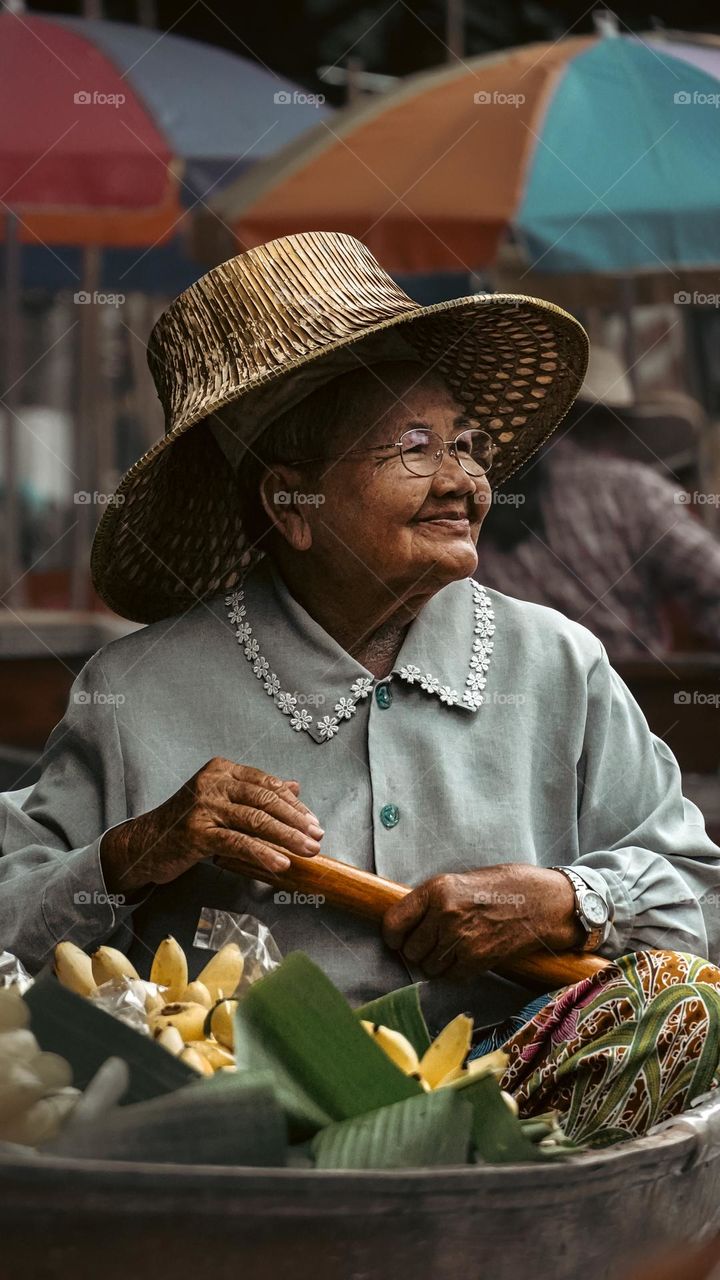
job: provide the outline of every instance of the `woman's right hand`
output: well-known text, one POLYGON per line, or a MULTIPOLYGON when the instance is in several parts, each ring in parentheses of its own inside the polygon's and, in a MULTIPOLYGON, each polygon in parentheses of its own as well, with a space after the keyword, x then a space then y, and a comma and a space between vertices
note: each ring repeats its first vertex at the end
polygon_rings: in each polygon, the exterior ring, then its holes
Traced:
POLYGON ((308 857, 318 854, 323 832, 315 815, 298 799, 299 783, 287 781, 253 767, 214 756, 172 796, 156 808, 108 831, 101 841, 100 854, 105 882, 109 893, 128 896, 149 885, 171 882, 203 858, 220 857, 227 866, 236 854, 242 854, 245 862, 250 858, 260 870, 283 871, 291 864, 281 850, 308 857))

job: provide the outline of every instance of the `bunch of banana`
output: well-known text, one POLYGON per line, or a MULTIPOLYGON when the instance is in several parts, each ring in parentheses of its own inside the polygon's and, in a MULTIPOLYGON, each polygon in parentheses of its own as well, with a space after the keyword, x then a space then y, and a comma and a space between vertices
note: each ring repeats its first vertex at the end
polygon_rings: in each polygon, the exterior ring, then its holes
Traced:
MULTIPOLYGON (((154 990, 146 996, 145 1006, 149 1028, 157 1042, 205 1076, 224 1068, 236 1069, 233 1053, 233 1017, 237 1001, 231 999, 242 978, 245 959, 236 943, 228 943, 213 955, 195 980, 189 982, 187 957, 177 940, 170 936, 159 944, 152 962, 150 978, 154 990)), ((78 994, 90 997, 107 981, 140 979, 137 971, 127 957, 112 947, 102 946, 90 957, 72 942, 62 942, 55 948, 55 971, 60 981, 78 994)))
MULTIPOLYGON (((362 1026, 397 1067, 407 1075, 417 1080, 426 1092, 445 1087, 460 1088, 488 1072, 500 1077, 507 1066, 508 1056, 500 1049, 466 1063, 466 1058, 471 1046, 473 1022, 469 1016, 460 1014, 446 1025, 420 1058, 411 1043, 402 1033, 382 1025, 361 1020, 362 1026)), ((511 1096, 503 1091, 503 1097, 512 1110, 517 1111, 517 1104, 511 1096)))
POLYGON ((29 1011, 20 994, 12 988, 2 988, 0 992, 0 1140, 34 1146, 50 1140, 56 1135, 74 1107, 79 1096, 79 1090, 71 1087, 72 1071, 65 1059, 54 1053, 42 1052, 29 1026, 29 1011))

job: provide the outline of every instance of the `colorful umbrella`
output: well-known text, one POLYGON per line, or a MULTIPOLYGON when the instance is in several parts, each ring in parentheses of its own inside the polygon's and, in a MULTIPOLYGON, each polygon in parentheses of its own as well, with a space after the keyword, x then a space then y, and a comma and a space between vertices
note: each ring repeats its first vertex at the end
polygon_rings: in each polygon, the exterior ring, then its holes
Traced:
POLYGON ((147 245, 173 231, 184 206, 202 198, 232 171, 235 176, 331 112, 310 95, 248 59, 177 36, 120 23, 5 12, 0 17, 0 115, 13 123, 0 146, 0 193, 3 203, 21 216, 20 237, 52 244, 147 245))
POLYGON ((720 264, 720 78, 720 52, 689 37, 602 35, 529 46, 416 76, 382 98, 343 112, 224 190, 211 204, 221 219, 231 224, 241 247, 306 228, 345 230, 363 239, 390 270, 475 269, 495 263, 500 247, 511 237, 523 248, 527 262, 547 272, 653 271, 676 265, 703 266, 720 264))

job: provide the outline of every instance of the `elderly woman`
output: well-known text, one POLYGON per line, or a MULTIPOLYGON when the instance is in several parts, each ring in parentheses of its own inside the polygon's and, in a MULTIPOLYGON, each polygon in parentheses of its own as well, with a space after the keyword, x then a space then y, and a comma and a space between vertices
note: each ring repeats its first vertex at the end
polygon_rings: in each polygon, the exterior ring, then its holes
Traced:
POLYGON ((95 537, 93 572, 98 593, 119 613, 150 625, 102 649, 80 672, 34 788, 3 797, 1 943, 37 970, 62 938, 90 948, 109 938, 145 970, 158 940, 172 932, 189 951, 204 906, 251 913, 270 926, 282 951, 306 950, 355 1004, 420 978, 426 1014, 436 1027, 460 1009, 473 1010, 478 1050, 505 1042, 510 1058, 505 1083, 528 1115, 556 1105, 574 1135, 601 1143, 643 1131, 716 1083, 720 1021, 717 903, 720 851, 706 836, 700 813, 682 795, 679 771, 589 631, 552 610, 486 590, 474 581, 477 542, 493 491, 557 427, 582 382, 587 356, 585 332, 566 312, 534 299, 479 295, 427 308, 414 305, 352 236, 318 231, 278 240, 224 263, 175 300, 152 331, 148 356, 167 418, 167 434, 125 477, 95 537), (262 884, 288 867, 286 853, 312 858, 320 852, 414 888, 377 926, 262 884), (615 961, 596 976, 541 998, 495 971, 538 948, 549 953, 585 949, 615 961))

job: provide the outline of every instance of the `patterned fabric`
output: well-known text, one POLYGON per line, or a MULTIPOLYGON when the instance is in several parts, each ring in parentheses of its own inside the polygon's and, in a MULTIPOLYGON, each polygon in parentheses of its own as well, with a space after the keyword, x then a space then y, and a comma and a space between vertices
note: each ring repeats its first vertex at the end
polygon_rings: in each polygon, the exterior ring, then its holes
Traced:
POLYGON ((662 654, 671 648, 671 628, 662 606, 666 599, 682 603, 698 632, 720 646, 720 541, 690 513, 689 499, 681 488, 650 467, 630 460, 593 454, 565 439, 549 449, 548 481, 540 501, 546 529, 543 539, 532 533, 511 550, 503 551, 481 533, 478 545, 479 563, 476 576, 484 585, 519 598, 550 606, 589 628, 603 642, 612 660, 650 653, 662 654))
POLYGON ((685 953, 651 950, 625 955, 594 976, 553 994, 541 1010, 502 1045, 511 1058, 500 1085, 517 1099, 522 1117, 557 1109, 567 1136, 593 1146, 604 1146, 644 1134, 653 1125, 685 1110, 694 1099, 720 1083, 720 969, 707 961, 685 953))

